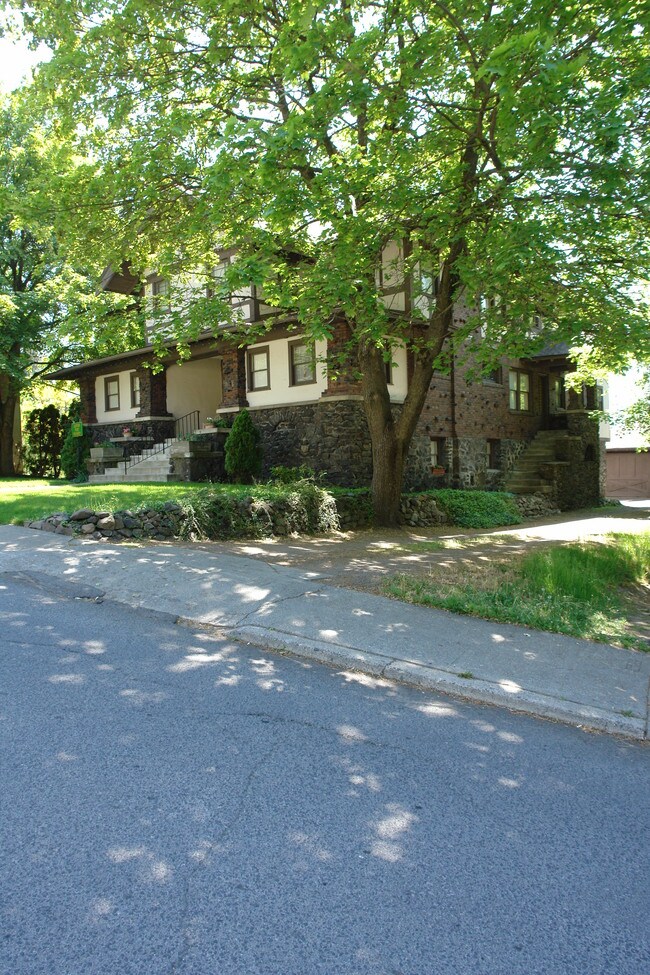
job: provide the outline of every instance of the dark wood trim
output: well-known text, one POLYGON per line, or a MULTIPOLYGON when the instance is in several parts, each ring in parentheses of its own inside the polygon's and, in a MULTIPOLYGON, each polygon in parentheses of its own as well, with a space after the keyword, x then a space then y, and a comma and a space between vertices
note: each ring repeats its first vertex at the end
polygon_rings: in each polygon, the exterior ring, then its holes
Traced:
POLYGON ((131 371, 129 375, 131 409, 139 409, 141 404, 141 387, 140 376, 137 371, 131 371), (137 379, 138 383, 137 394, 138 392, 137 401, 136 401, 134 380, 137 379))
POLYGON ((118 412, 120 409, 120 385, 119 374, 104 377, 104 400, 105 412, 118 412), (112 382, 117 383, 117 406, 113 407, 109 406, 109 398, 108 385, 112 382))
POLYGON ((294 372, 295 364, 293 360, 293 350, 297 347, 302 346, 309 350, 309 344, 305 338, 298 338, 293 340, 289 341, 288 346, 289 382, 289 387, 294 387, 312 385, 316 384, 317 380, 316 363, 315 347, 312 343, 311 350, 311 364, 313 368, 313 379, 298 381, 294 379, 294 372))
POLYGON ((271 389, 270 362, 270 350, 269 345, 265 346, 260 346, 247 350, 246 362, 247 380, 247 392, 259 392, 271 389), (251 361, 253 355, 258 355, 264 353, 266 356, 268 384, 265 386, 253 386, 253 377, 254 373, 252 367, 251 361))
POLYGON ((508 405, 510 413, 529 415, 533 413, 533 386, 532 379, 533 375, 529 370, 511 366, 508 366, 508 405), (528 379, 528 390, 524 390, 528 398, 528 405, 525 409, 520 406, 521 401, 520 376, 526 375, 528 379), (514 372, 517 376, 516 399, 517 405, 514 407, 510 405, 510 395, 513 390, 510 385, 510 374, 514 372))

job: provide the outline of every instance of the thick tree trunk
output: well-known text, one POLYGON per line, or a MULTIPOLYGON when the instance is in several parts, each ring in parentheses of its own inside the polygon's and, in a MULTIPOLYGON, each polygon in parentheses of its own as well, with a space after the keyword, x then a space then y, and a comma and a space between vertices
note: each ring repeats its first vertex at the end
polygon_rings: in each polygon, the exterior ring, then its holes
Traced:
POLYGON ((362 376, 363 401, 371 440, 373 464, 372 491, 374 519, 377 526, 394 527, 400 524, 400 506, 405 462, 416 425, 422 410, 432 373, 431 359, 417 362, 411 380, 408 394, 396 420, 393 414, 386 379, 384 359, 380 350, 371 345, 362 345, 359 350, 359 359, 362 376))
MULTIPOLYGON (((416 356, 407 394, 396 420, 393 414, 386 378, 385 364, 381 351, 371 343, 361 343, 359 347, 359 364, 362 377, 363 402, 371 439, 373 464, 372 494, 375 525, 395 528, 400 522, 400 505, 405 464, 413 435, 424 405, 433 373, 433 363, 451 329, 452 313, 452 302, 439 296, 441 309, 427 329, 427 344, 416 356)), ((445 282, 447 296, 452 292, 448 276, 445 282)))
POLYGON ((19 394, 8 376, 0 374, 0 477, 12 477, 17 475, 14 459, 15 442, 14 437, 14 426, 16 411, 19 401, 19 394))

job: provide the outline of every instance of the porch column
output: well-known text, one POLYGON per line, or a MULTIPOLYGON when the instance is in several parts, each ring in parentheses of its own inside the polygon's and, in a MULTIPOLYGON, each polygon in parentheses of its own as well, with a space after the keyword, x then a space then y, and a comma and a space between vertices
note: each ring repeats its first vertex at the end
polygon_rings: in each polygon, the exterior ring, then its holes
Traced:
POLYGON ((96 397, 96 380, 94 375, 80 377, 78 381, 80 392, 81 418, 82 422, 86 424, 97 424, 96 397))
POLYGON ((223 397, 220 409, 247 407, 248 403, 246 393, 246 350, 239 348, 225 350, 222 354, 222 383, 223 397))
POLYGON ((166 371, 164 367, 160 372, 154 373, 149 369, 139 367, 136 372, 140 380, 140 408, 135 418, 144 418, 153 416, 160 417, 172 416, 167 409, 167 400, 166 371))

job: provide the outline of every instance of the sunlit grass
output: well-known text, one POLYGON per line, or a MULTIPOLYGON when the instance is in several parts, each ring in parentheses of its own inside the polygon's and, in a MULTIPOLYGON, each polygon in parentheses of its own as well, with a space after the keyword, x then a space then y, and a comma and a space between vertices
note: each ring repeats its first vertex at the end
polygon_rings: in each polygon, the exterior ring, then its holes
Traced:
POLYGON ((609 535, 602 541, 549 546, 527 554, 509 556, 507 562, 495 560, 488 567, 463 564, 462 573, 450 578, 443 566, 433 566, 425 579, 401 574, 386 583, 384 592, 406 601, 499 621, 646 650, 650 650, 647 642, 631 634, 626 605, 626 587, 650 585, 650 532, 636 535, 609 535))
POLYGON ((60 480, 35 480, 26 479, 0 479, 0 524, 21 524, 26 520, 35 520, 57 512, 71 513, 75 510, 86 507, 95 510, 137 509, 150 504, 176 500, 206 486, 186 483, 181 484, 163 483, 98 485, 74 484, 60 480))

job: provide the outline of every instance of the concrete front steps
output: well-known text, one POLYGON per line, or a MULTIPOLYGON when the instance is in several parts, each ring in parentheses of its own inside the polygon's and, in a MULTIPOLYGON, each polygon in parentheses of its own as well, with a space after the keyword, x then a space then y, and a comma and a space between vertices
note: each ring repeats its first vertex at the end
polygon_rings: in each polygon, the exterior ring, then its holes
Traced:
POLYGON ((169 439, 164 442, 164 449, 160 449, 160 444, 152 448, 143 450, 141 454, 132 455, 125 473, 124 462, 120 462, 114 466, 106 467, 103 474, 92 474, 89 478, 89 484, 102 484, 132 482, 163 482, 176 480, 176 476, 170 473, 170 452, 172 444, 176 443, 176 439, 169 439))
POLYGON ((541 430, 536 436, 525 451, 518 458, 514 467, 507 477, 505 484, 506 490, 515 494, 552 494, 553 487, 552 482, 543 475, 542 469, 545 465, 565 463, 558 460, 558 448, 562 440, 566 439, 568 435, 565 431, 541 430))

